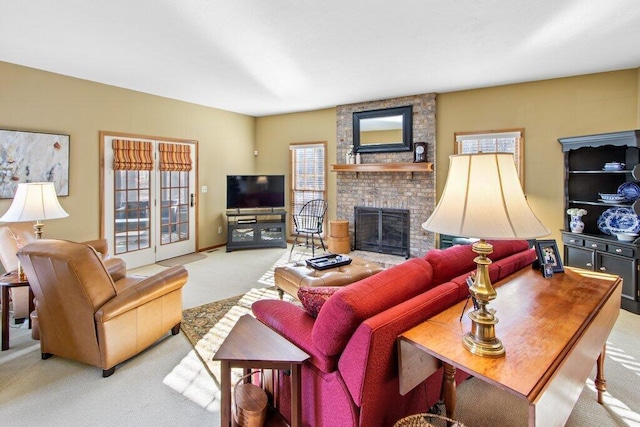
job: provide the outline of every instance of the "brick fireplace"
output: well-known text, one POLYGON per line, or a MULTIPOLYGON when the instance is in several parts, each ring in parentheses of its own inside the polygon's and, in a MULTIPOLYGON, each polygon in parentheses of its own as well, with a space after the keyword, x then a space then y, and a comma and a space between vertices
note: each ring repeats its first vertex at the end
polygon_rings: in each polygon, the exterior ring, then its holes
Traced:
POLYGON ((409 239, 410 233, 409 220, 410 214, 408 210, 404 209, 372 208, 357 206, 356 205, 354 215, 355 220, 354 249, 393 255, 403 256, 409 259, 409 239))
MULTIPOLYGON (((337 172, 337 219, 345 219, 349 221, 350 235, 354 244, 355 222, 354 207, 380 208, 406 210, 409 214, 409 254, 414 257, 423 256, 430 249, 435 248, 434 235, 425 231, 421 225, 429 216, 435 207, 435 172, 342 172, 337 172)), ((406 106, 411 105, 413 109, 413 142, 419 141, 427 143, 427 162, 435 162, 436 109, 436 94, 424 94, 419 95, 337 106, 337 164, 344 164, 348 147, 353 143, 352 116, 354 112, 406 106)), ((393 152, 391 153, 367 153, 361 155, 362 163, 370 163, 413 162, 413 152, 393 152)))

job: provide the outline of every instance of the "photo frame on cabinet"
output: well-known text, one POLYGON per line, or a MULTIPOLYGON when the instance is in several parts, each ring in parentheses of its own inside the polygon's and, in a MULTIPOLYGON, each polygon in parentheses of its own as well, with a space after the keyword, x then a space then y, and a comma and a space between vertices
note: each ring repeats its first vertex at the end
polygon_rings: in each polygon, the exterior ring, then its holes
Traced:
POLYGON ((534 245, 540 266, 544 277, 549 277, 554 273, 559 273, 564 272, 564 268, 557 244, 555 240, 536 240, 534 245))
POLYGON ((53 182, 58 196, 69 196, 69 157, 70 135, 63 134, 8 130, 0 129, 0 199, 14 198, 18 183, 31 182, 53 182))

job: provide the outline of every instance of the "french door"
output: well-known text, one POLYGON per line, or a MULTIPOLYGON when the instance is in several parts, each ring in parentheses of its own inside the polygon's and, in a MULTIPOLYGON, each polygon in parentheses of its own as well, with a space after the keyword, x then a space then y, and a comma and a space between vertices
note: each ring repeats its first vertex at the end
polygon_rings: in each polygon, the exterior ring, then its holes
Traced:
POLYGON ((103 155, 102 199, 102 236, 108 240, 110 253, 126 261, 128 269, 154 263, 158 261, 194 252, 196 247, 196 217, 195 200, 197 152, 195 142, 165 141, 118 135, 101 134, 101 147, 103 155))

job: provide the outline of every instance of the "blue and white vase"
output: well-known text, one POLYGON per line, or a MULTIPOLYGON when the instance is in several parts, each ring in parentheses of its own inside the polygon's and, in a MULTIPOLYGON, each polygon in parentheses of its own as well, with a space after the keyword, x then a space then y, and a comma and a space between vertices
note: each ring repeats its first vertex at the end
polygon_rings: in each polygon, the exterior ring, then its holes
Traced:
POLYGON ((570 226, 571 232, 576 233, 582 233, 584 229, 584 223, 581 219, 581 216, 576 215, 572 215, 574 216, 571 216, 570 226))

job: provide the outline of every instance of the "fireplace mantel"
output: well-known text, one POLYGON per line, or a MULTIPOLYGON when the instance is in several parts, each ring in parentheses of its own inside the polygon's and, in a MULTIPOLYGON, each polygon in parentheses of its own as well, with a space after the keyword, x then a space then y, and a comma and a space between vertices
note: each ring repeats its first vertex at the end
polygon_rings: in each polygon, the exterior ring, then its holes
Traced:
POLYGON ((332 171, 335 172, 433 172, 433 163, 429 162, 416 163, 402 162, 400 163, 374 163, 352 164, 336 164, 332 165, 332 171))

